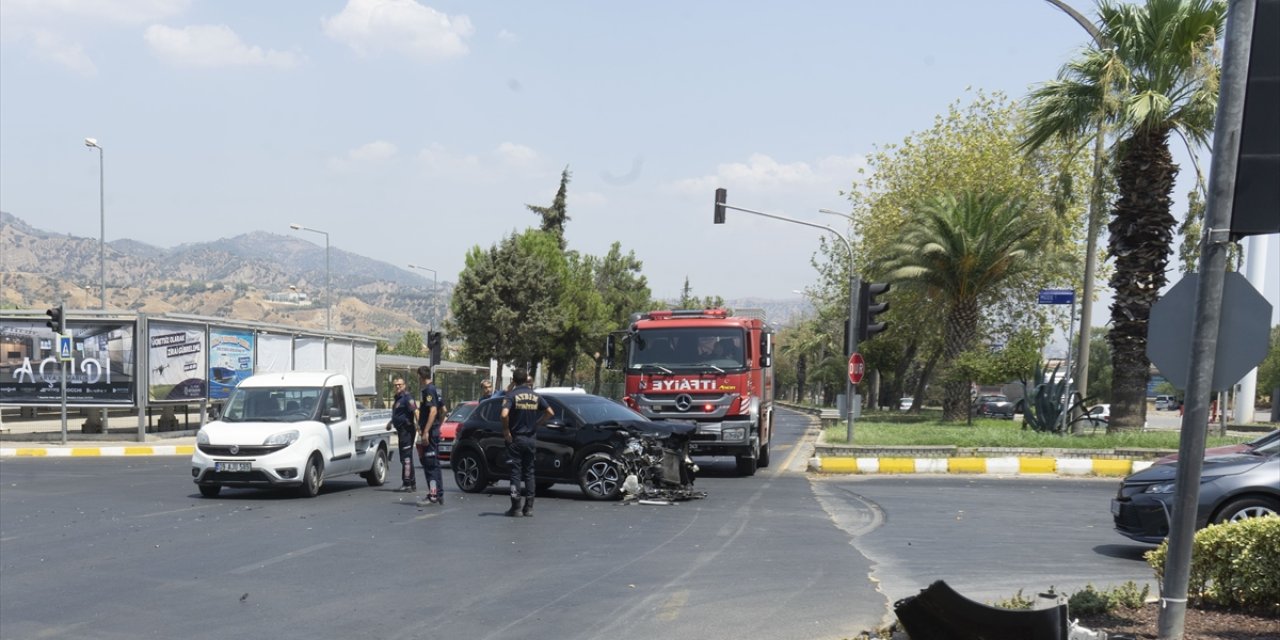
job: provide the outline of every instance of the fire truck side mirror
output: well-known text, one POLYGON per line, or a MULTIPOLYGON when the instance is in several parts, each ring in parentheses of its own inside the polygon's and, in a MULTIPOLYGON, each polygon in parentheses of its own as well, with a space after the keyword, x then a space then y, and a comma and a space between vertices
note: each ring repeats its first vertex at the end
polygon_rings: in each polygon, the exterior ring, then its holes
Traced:
POLYGON ((616 347, 613 335, 608 335, 606 338, 604 353, 604 366, 608 369, 614 369, 615 365, 616 347))
POLYGON ((760 354, 760 367, 767 367, 771 366, 772 348, 772 334, 766 333, 761 333, 760 354))

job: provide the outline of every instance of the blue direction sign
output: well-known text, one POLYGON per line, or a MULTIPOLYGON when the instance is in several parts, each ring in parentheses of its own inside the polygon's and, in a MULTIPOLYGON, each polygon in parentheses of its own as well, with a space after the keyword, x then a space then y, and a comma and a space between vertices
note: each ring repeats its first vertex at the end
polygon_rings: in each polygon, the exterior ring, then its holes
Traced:
POLYGON ((69 360, 72 356, 72 343, 71 336, 67 335, 58 335, 58 352, 60 360, 69 360))
POLYGON ((1039 293, 1038 304, 1060 305, 1073 304, 1074 300, 1074 290, 1070 289, 1042 289, 1039 293))

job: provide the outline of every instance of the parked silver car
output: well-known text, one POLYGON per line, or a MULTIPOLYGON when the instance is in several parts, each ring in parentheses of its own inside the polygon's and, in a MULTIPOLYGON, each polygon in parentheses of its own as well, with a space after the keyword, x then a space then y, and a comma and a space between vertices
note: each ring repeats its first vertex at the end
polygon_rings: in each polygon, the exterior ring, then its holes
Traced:
MULTIPOLYGON (((1254 517, 1280 515, 1280 439, 1274 439, 1262 445, 1240 452, 1206 457, 1203 464, 1195 524, 1197 530, 1208 525, 1254 517)), ((1116 532, 1139 542, 1158 543, 1169 534, 1169 519, 1175 498, 1177 462, 1165 464, 1157 464, 1129 476, 1122 481, 1116 496, 1110 503, 1116 532)))

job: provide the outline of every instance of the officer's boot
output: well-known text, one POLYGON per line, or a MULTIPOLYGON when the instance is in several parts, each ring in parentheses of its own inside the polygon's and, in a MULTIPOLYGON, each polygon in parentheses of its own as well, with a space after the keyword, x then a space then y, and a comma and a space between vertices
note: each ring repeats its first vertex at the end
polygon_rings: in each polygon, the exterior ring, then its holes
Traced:
POLYGON ((510 496, 511 506, 504 514, 505 516, 512 517, 517 517, 521 515, 521 507, 522 499, 518 496, 510 496))
POLYGON ((522 515, 525 517, 533 517, 533 511, 534 496, 529 496, 525 498, 524 505, 522 511, 522 515))

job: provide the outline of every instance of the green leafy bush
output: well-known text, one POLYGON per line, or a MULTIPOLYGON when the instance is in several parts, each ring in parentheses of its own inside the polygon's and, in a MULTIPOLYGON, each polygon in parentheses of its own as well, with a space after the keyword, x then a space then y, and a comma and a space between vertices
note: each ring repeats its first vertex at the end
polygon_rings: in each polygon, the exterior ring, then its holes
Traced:
MULTIPOLYGON (((1276 612, 1280 610, 1280 517, 1269 516, 1209 526, 1197 532, 1194 538, 1188 584, 1188 597, 1194 601, 1226 607, 1276 612)), ((1146 555, 1147 562, 1155 571, 1158 579, 1163 580, 1167 552, 1167 541, 1146 555)))
POLYGON ((1099 591, 1090 584, 1083 589, 1071 595, 1068 600, 1068 609, 1071 615, 1092 615, 1110 612, 1122 607, 1131 610, 1137 609, 1143 606, 1150 590, 1148 586, 1144 585, 1139 589, 1135 582, 1129 581, 1121 586, 1106 590, 1099 591))

